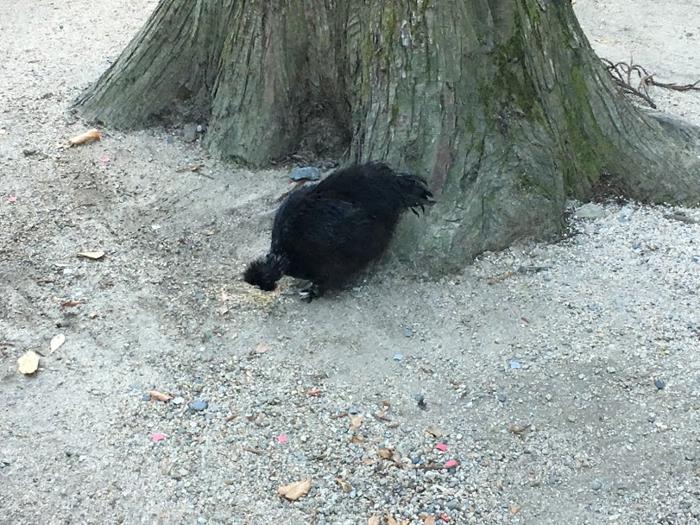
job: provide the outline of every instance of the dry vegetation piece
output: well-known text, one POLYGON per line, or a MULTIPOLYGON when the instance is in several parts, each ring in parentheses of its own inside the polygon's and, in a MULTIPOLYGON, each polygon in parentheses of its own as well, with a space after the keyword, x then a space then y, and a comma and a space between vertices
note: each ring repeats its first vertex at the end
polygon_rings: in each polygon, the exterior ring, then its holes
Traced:
POLYGON ((278 488, 278 495, 290 501, 296 501, 309 493, 311 486, 311 479, 307 479, 301 481, 282 486, 278 488))
POLYGON ((17 360, 18 366, 18 371, 25 375, 30 375, 36 372, 39 365, 40 355, 33 351, 28 351, 22 356, 17 360))
POLYGON ((95 129, 91 129, 68 140, 71 147, 81 145, 88 144, 92 142, 101 140, 102 134, 99 130, 95 129))
POLYGON ((338 484, 343 492, 346 493, 350 493, 352 490, 352 486, 346 481, 341 478, 336 478, 335 480, 338 484))
POLYGON ((157 401, 166 402, 170 401, 173 397, 172 395, 155 390, 150 390, 152 391, 149 391, 150 400, 157 401))
POLYGON ((353 431, 357 430, 362 426, 363 422, 363 416, 361 415, 351 415, 350 418, 350 430, 354 430, 353 431))
POLYGON ((63 302, 60 305, 61 308, 70 308, 75 307, 83 303, 79 300, 68 300, 63 302))
POLYGON ((105 255, 105 251, 83 251, 83 252, 76 253, 78 257, 87 258, 87 259, 96 260, 102 259, 105 255))
POLYGON ((55 351, 63 345, 66 339, 64 334, 57 334, 51 339, 50 343, 50 347, 49 354, 53 353, 55 351))
POLYGON ((381 517, 374 515, 368 519, 368 521, 367 525, 380 525, 381 523, 381 517))
POLYGON ((436 518, 433 516, 424 516, 422 518, 424 525, 436 525, 436 518))
POLYGON ((529 423, 523 425, 515 424, 511 425, 508 430, 513 434, 521 438, 525 435, 526 432, 533 426, 529 423))
POLYGON ((440 429, 434 425, 430 425, 430 426, 426 428, 425 432, 430 436, 437 439, 441 437, 442 437, 443 433, 441 429, 440 429))

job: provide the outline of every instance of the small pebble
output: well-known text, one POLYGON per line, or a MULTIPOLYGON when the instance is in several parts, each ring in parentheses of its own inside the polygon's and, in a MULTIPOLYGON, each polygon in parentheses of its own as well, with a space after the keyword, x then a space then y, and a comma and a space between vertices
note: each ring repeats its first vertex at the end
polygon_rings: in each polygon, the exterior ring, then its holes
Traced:
POLYGON ((184 403, 184 398, 183 398, 179 396, 172 399, 171 403, 175 405, 180 405, 184 403))
POLYGON ((150 398, 150 394, 146 393, 145 392, 142 396, 142 401, 150 401, 151 397, 150 398))
POLYGON ((404 336, 408 338, 412 337, 414 334, 413 330, 410 328, 406 327, 405 329, 404 327, 404 336))
POLYGON ((510 369, 520 369, 522 368, 522 364, 519 361, 515 359, 511 359, 509 362, 509 365, 510 369))
POLYGON ((349 406, 348 413, 352 415, 356 415, 361 413, 361 408, 355 405, 349 406))
POLYGON ((497 394, 497 398, 499 402, 504 403, 507 401, 507 396, 505 393, 501 392, 500 392, 498 393, 497 394))
POLYGON ((202 399, 198 399, 190 403, 190 408, 194 411, 202 411, 206 410, 208 406, 208 402, 207 401, 202 399))
POLYGON ((292 170, 289 176, 291 180, 296 181, 308 180, 311 181, 316 181, 320 180, 321 176, 321 170, 315 167, 297 167, 292 170))
POLYGON ((416 393, 418 394, 414 394, 414 399, 416 400, 418 407, 425 410, 427 408, 427 404, 425 400, 425 396, 420 393, 416 393))
POLYGON ((666 383, 663 379, 657 378, 654 380, 654 384, 658 390, 662 390, 666 387, 666 383))
POLYGON ((597 479, 591 483, 591 488, 596 491, 601 490, 603 485, 601 481, 597 479))
POLYGON ((394 361, 399 362, 400 362, 404 359, 404 355, 402 353, 398 352, 393 355, 393 357, 394 361))

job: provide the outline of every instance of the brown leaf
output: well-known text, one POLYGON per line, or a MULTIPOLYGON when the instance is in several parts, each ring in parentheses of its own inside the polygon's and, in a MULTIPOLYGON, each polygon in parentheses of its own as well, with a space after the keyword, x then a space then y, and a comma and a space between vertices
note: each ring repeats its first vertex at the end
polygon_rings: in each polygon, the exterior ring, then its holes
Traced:
POLYGON ((348 493, 352 491, 352 486, 346 481, 341 478, 336 478, 336 480, 335 480, 339 485, 341 489, 344 493, 348 493))
POLYGON ((431 425, 427 428, 426 428, 425 432, 435 438, 440 438, 443 434, 443 432, 437 427, 433 425, 431 425))
POLYGON ((392 516, 388 515, 386 517, 387 525, 399 525, 398 523, 392 516))
POLYGON ((32 351, 28 351, 22 356, 17 360, 18 364, 18 371, 23 374, 28 375, 35 373, 38 368, 39 364, 40 356, 36 352, 32 351))
POLYGON ((104 251, 85 251, 77 253, 77 256, 80 257, 87 258, 93 260, 98 260, 104 257, 105 253, 104 251))
POLYGON ((394 451, 391 449, 386 448, 382 448, 378 450, 378 454, 380 458, 387 460, 389 460, 393 459, 394 455, 394 451))
POLYGON ((292 483, 288 485, 279 487, 277 493, 281 496, 290 501, 296 501, 309 493, 311 486, 311 479, 307 479, 298 482, 292 483))
POLYGON ((77 306, 81 304, 82 304, 82 302, 78 300, 69 300, 65 301, 60 304, 61 308, 69 308, 77 306))
POLYGON ((359 444, 364 442, 364 438, 363 437, 356 434, 353 434, 351 438, 350 439, 350 443, 355 444, 359 444))
POLYGON ((63 345, 66 339, 64 334, 58 334, 52 338, 50 342, 50 347, 49 354, 53 353, 55 351, 63 345))
POLYGON ((423 520, 424 525, 436 525, 436 518, 433 516, 425 516, 422 518, 423 520))
POLYGON ((350 430, 357 430, 362 426, 363 422, 363 416, 358 414, 359 415, 350 415, 350 430))
POLYGON ((515 515, 519 513, 521 511, 521 507, 515 504, 511 504, 510 506, 509 504, 509 511, 511 515, 515 515))
POLYGON ((172 399, 173 397, 172 395, 155 390, 150 390, 149 393, 150 399, 154 401, 159 401, 166 402, 172 399))
POLYGON ((79 135, 73 137, 69 140, 69 144, 72 146, 87 144, 92 142, 101 140, 102 134, 99 130, 95 129, 91 129, 79 135))
POLYGON ((370 517, 368 520, 368 525, 380 525, 381 523, 381 519, 380 517, 375 515, 375 516, 370 517))

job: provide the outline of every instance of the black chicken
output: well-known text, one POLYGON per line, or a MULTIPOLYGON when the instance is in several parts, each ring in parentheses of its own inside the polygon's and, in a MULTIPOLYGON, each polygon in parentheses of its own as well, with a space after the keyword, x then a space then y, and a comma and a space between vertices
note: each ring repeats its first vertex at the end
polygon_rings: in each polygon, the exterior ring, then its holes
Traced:
POLYGON ((337 170, 318 184, 303 187, 289 194, 276 213, 273 227, 270 253, 249 264, 244 274, 245 281, 267 291, 275 290, 278 279, 286 275, 311 281, 311 286, 302 292, 302 297, 309 300, 319 296, 327 289, 340 287, 355 274, 381 255, 390 242, 401 213, 409 209, 418 215, 416 208, 435 203, 424 179, 414 175, 395 173, 387 164, 371 162, 337 170))

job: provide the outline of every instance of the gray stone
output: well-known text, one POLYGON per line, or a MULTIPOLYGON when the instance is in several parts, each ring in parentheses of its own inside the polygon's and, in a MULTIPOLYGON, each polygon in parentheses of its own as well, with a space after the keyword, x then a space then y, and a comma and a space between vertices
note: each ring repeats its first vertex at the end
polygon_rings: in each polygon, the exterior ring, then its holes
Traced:
POLYGON ((289 176, 291 180, 296 181, 308 180, 311 181, 316 181, 320 180, 321 176, 321 170, 315 167, 297 167, 292 170, 289 176))
POLYGON ((590 220, 598 219, 604 217, 607 213, 605 209, 601 206, 597 204, 591 203, 587 203, 575 210, 574 216, 579 219, 592 219, 590 220))
POLYGON ((197 125, 193 123, 187 123, 183 128, 183 140, 186 142, 192 142, 196 141, 197 137, 197 125))

